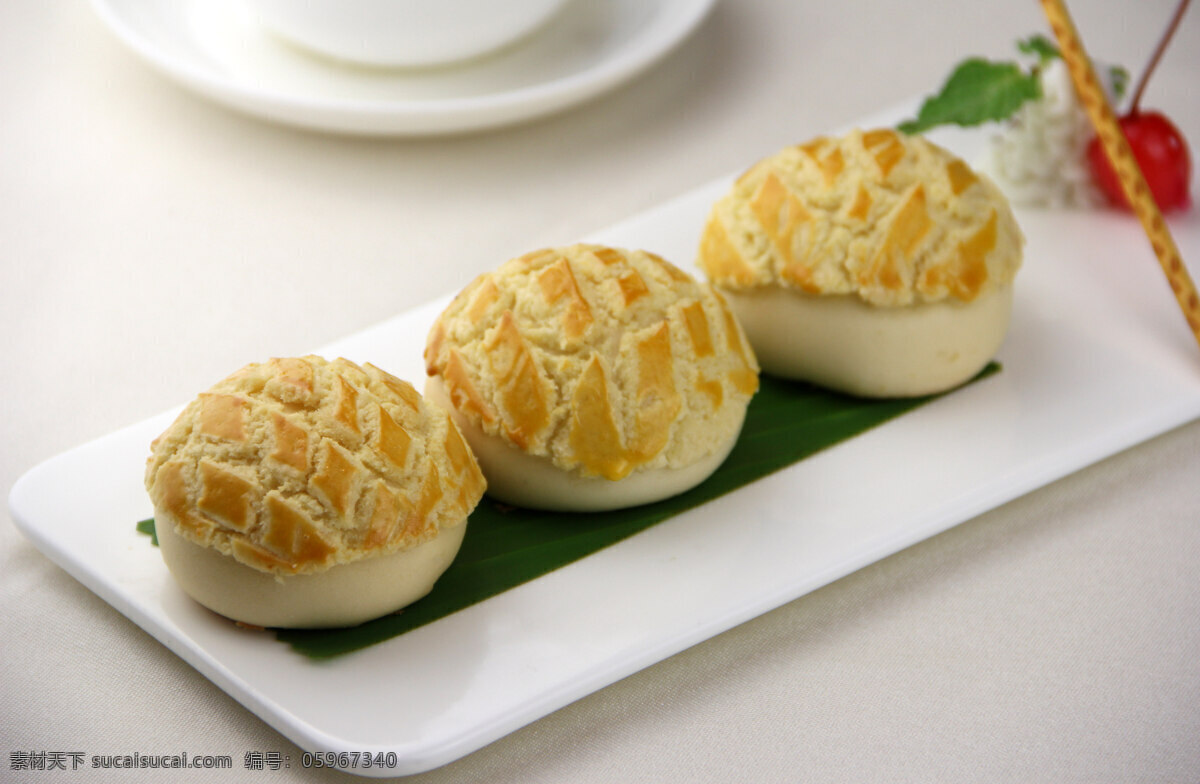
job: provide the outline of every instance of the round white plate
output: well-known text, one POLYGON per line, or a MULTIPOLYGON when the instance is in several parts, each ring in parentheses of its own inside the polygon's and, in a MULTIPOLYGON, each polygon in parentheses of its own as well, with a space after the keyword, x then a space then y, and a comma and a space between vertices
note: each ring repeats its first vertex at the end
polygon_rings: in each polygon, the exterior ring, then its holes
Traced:
POLYGON ((398 70, 358 67, 309 55, 266 32, 240 0, 92 0, 95 10, 121 40, 148 63, 189 88, 230 107, 274 121, 333 132, 385 135, 428 135, 493 127, 559 111, 613 88, 649 67, 684 39, 708 13, 716 0, 573 0, 539 31, 505 50, 471 62, 436 69, 398 70))

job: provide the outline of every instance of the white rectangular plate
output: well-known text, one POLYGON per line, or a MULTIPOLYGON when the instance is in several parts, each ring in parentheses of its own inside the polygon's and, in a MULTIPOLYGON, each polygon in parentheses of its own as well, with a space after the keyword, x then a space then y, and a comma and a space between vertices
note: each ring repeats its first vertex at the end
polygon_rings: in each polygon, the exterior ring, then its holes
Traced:
MULTIPOLYGON (((51 459, 23 476, 9 498, 17 526, 49 557, 291 740, 309 752, 394 752, 399 767, 351 770, 377 776, 416 773, 447 763, 601 687, 875 561, 1108 455, 1200 416, 1200 352, 1189 334, 1136 220, 1115 212, 1025 211, 1018 216, 1028 237, 1025 265, 1017 281, 1013 327, 1000 355, 1003 372, 544 577, 385 643, 331 661, 311 662, 265 634, 239 630, 189 601, 171 580, 157 552, 133 526, 152 512, 141 481, 149 443, 175 416, 173 410, 51 459)), ((590 238, 611 244, 647 248, 685 265, 692 257, 708 207, 729 186, 726 178, 590 238)), ((444 301, 406 313, 319 351, 374 363, 419 383, 424 335, 444 301)), ((1194 211, 1170 223, 1186 259, 1200 253, 1200 223, 1194 211)), ((941 139, 969 158, 969 133, 941 139)))

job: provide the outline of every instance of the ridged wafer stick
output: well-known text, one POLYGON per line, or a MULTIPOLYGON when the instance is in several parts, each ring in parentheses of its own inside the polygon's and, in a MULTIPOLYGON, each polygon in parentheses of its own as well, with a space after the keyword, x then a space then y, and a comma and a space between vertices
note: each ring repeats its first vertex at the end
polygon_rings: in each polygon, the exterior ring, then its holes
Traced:
POLYGON ((1077 32, 1062 0, 1042 0, 1042 5, 1080 98, 1122 185, 1125 195, 1144 229, 1182 312, 1196 340, 1200 345, 1200 298, 1184 264, 1180 253, 1152 195, 1117 119, 1101 87, 1077 32))

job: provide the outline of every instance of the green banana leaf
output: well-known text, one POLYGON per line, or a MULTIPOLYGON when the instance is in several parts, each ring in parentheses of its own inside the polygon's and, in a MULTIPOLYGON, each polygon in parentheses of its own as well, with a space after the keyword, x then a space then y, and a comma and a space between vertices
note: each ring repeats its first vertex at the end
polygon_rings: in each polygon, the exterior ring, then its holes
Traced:
MULTIPOLYGON (((469 518, 467 534, 459 554, 428 596, 396 613, 351 628, 312 630, 273 630, 278 638, 303 655, 320 660, 338 656, 387 640, 534 579, 624 539, 667 518, 707 502, 918 407, 935 397, 878 400, 850 397, 809 385, 762 376, 760 389, 750 403, 742 433, 730 456, 708 480, 686 493, 653 504, 601 513, 543 512, 505 506, 485 497, 469 518)), ((998 364, 990 363, 974 381, 999 371, 998 364)), ((153 521, 141 521, 138 530, 153 536, 153 521)))

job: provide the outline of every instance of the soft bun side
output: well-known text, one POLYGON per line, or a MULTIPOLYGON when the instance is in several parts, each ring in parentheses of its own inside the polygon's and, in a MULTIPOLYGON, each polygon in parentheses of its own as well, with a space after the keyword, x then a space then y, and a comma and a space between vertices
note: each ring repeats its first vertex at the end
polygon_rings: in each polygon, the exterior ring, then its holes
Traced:
POLYGON ((326 628, 352 626, 391 613, 427 595, 438 578, 455 558, 467 529, 465 523, 445 529, 437 538, 394 553, 359 560, 322 572, 278 577, 251 568, 212 548, 202 546, 185 537, 172 525, 159 527, 157 534, 162 556, 176 582, 195 601, 221 615, 248 625, 282 628, 326 628))
POLYGON ((854 297, 805 295, 776 287, 726 293, 731 308, 737 313, 748 334, 756 335, 756 349, 763 371, 782 378, 806 381, 853 395, 878 398, 919 396, 951 389, 971 379, 992 359, 1004 340, 1009 325, 1013 294, 1011 284, 990 291, 969 304, 951 300, 893 308, 873 307, 854 297))

